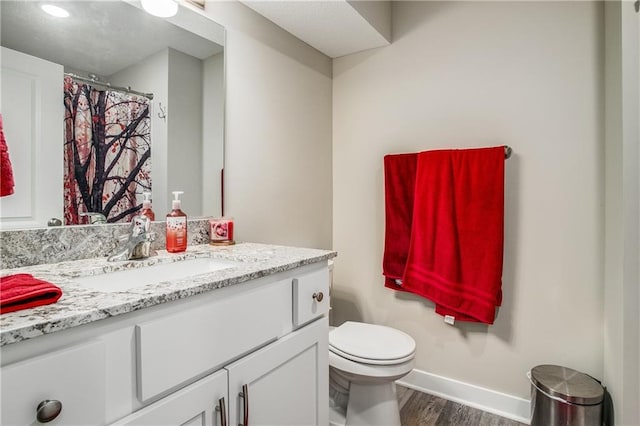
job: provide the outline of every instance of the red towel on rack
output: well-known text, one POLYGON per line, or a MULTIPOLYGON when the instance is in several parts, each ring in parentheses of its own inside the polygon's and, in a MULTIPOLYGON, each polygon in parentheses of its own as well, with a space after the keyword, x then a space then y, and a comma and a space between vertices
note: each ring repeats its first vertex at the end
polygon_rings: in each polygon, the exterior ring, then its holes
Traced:
POLYGON ((36 278, 29 274, 16 274, 7 276, 0 277, 0 313, 6 313, 48 304, 54 303, 62 296, 62 292, 60 288, 46 281, 36 278))
POLYGON ((9 157, 8 148, 4 135, 2 119, 2 115, 0 113, 0 196, 6 196, 14 193, 14 183, 13 172, 11 162, 9 157))
POLYGON ((430 299, 436 304, 436 312, 445 315, 453 315, 457 320, 481 322, 493 324, 495 316, 495 308, 502 303, 501 285, 503 250, 504 195, 504 147, 474 149, 426 151, 419 154, 415 185, 412 229, 407 261, 403 279, 403 289, 430 299))
POLYGON ((385 242, 383 260, 383 273, 385 277, 385 286, 393 289, 400 290, 401 281, 403 276, 409 249, 413 210, 413 201, 418 154, 414 153, 406 154, 385 155, 384 160, 385 200, 385 242))

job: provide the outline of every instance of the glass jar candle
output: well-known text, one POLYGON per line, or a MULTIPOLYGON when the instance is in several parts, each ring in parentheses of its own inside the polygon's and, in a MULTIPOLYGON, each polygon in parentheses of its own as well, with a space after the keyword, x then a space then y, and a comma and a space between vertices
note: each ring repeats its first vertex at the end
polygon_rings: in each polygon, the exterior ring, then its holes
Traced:
POLYGON ((210 244, 215 245, 228 245, 236 243, 233 239, 234 229, 234 225, 233 218, 227 217, 222 217, 220 218, 210 219, 210 244))

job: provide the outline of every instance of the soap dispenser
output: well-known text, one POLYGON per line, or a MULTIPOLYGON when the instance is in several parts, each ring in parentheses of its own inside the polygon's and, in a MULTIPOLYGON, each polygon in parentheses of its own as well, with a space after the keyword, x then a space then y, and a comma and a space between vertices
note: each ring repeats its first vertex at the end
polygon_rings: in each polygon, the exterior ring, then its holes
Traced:
POLYGON ((167 251, 173 253, 185 251, 187 246, 187 216, 181 209, 181 203, 179 197, 184 191, 173 191, 174 199, 172 202, 172 211, 166 215, 166 247, 167 251))
POLYGON ((140 213, 140 215, 145 216, 151 221, 155 221, 155 214, 152 209, 151 206, 151 202, 150 198, 151 194, 150 192, 145 192, 143 193, 144 199, 142 205, 142 209, 140 213))

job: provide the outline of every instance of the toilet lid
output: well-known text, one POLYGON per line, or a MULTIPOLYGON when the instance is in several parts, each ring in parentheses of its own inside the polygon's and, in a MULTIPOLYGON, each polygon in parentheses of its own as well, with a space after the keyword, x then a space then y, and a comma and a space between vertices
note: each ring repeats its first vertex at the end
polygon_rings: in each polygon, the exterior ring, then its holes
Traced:
POLYGON ((385 326, 355 322, 346 322, 340 326, 330 331, 329 336, 329 349, 334 353, 357 362, 382 365, 398 364, 413 359, 416 344, 413 338, 404 332, 385 326))

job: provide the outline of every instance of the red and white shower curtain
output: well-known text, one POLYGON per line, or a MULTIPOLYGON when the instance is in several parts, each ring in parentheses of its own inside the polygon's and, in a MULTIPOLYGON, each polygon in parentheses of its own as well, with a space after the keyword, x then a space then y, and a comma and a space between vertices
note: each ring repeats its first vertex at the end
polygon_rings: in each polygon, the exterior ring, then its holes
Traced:
POLYGON ((87 223, 79 213, 94 212, 103 214, 109 222, 129 221, 141 207, 143 192, 151 191, 150 101, 145 97, 108 90, 102 90, 66 76, 64 81, 65 129, 64 152, 64 224, 76 224, 87 223))

